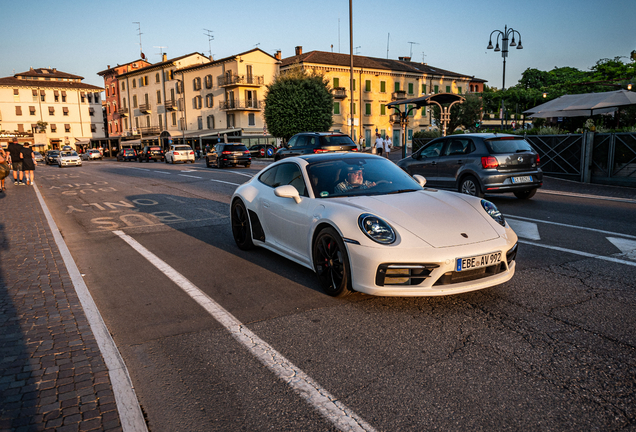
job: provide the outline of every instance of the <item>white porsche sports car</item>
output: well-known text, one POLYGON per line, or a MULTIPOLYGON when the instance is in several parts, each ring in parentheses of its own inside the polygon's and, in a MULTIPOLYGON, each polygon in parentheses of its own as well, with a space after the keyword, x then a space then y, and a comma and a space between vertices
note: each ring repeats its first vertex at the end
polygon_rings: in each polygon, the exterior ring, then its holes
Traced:
POLYGON ((432 296, 453 294, 486 288, 508 281, 514 274, 517 249, 517 237, 495 205, 486 200, 462 194, 425 188, 425 179, 417 174, 414 179, 387 159, 373 155, 353 153, 326 153, 288 158, 273 164, 236 189, 231 201, 231 221, 233 236, 239 248, 247 250, 257 246, 268 249, 316 272, 323 289, 329 295, 342 296, 354 291, 383 296, 432 296))

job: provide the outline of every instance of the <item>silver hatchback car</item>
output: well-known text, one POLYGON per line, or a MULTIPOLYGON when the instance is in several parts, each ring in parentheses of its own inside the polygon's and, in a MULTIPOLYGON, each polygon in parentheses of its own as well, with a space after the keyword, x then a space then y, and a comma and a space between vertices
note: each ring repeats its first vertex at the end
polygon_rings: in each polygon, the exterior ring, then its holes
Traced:
POLYGON ((494 134, 473 134, 453 135, 433 140, 407 158, 398 161, 397 165, 411 175, 418 174, 425 177, 429 186, 451 189, 474 196, 483 197, 484 193, 513 193, 518 199, 528 199, 534 196, 538 188, 542 186, 543 172, 539 167, 540 157, 527 141, 520 135, 494 134))

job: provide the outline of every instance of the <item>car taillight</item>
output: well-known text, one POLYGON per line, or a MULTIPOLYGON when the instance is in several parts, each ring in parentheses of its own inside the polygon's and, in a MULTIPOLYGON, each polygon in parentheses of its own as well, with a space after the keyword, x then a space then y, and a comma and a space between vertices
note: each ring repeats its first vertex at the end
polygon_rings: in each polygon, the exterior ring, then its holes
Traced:
POLYGON ((328 152, 328 150, 322 149, 314 149, 313 151, 315 154, 320 153, 328 152))
POLYGON ((482 166, 484 169, 491 168, 497 168, 499 164, 496 158, 492 156, 485 156, 481 158, 481 162, 482 166))
POLYGON ((190 154, 192 154, 193 156, 194 152, 195 151, 190 151, 189 155, 190 154))
POLYGON ((221 155, 222 154, 228 155, 233 153, 230 151, 222 151, 221 155))
POLYGON ((247 151, 242 152, 247 155, 248 154, 250 154, 249 150, 245 150, 247 151))
POLYGON ((360 151, 357 149, 359 148, 355 148, 350 151, 356 152, 360 151))
POLYGON ((179 155, 179 152, 175 151, 174 151, 173 155, 179 155))
POLYGON ((540 157, 537 153, 536 160, 536 166, 539 167, 540 163, 540 157))

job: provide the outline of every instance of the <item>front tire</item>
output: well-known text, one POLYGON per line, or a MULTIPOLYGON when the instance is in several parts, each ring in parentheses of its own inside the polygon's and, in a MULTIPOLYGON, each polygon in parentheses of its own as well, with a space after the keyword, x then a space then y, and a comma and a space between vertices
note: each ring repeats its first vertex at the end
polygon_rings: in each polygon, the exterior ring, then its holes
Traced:
POLYGON ((468 176, 463 178, 458 188, 458 192, 481 198, 484 196, 479 183, 477 179, 473 176, 468 176))
POLYGON ((534 188, 534 189, 522 191, 518 191, 514 192, 514 195, 519 199, 526 200, 531 198, 536 194, 537 188, 534 188))
POLYGON ((335 297, 343 297, 351 293, 351 275, 349 260, 346 248, 340 236, 334 229, 329 227, 322 230, 317 236, 313 246, 313 260, 314 268, 318 276, 322 288, 326 294, 335 297))
POLYGON ((231 219, 232 234, 237 245, 241 250, 249 250, 255 248, 252 240, 251 231, 248 214, 244 204, 240 199, 236 199, 232 204, 231 219))

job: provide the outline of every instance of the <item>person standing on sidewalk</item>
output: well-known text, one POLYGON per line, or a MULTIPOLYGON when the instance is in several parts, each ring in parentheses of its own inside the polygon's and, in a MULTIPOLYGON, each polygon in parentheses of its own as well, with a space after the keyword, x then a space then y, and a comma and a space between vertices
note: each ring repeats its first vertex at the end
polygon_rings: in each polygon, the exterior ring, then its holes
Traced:
POLYGON ((9 155, 5 151, 0 145, 0 192, 4 192, 6 188, 5 187, 5 178, 10 174, 10 168, 8 162, 9 155))
POLYGON ((24 172, 25 182, 26 185, 33 185, 34 179, 34 174, 35 166, 37 163, 33 158, 34 154, 29 142, 25 142, 22 151, 23 158, 22 161, 22 168, 24 172))
POLYGON ((16 141, 18 140, 14 138, 12 142, 8 145, 8 149, 10 156, 12 165, 14 182, 15 185, 22 184, 23 180, 22 161, 22 146, 16 141), (18 171, 19 173, 19 183, 18 180, 18 171))
POLYGON ((384 150, 387 158, 389 158, 392 147, 392 143, 390 139, 387 134, 387 136, 384 140, 384 150))
POLYGON ((381 137, 379 133, 377 134, 376 135, 375 146, 377 155, 382 156, 384 148, 384 141, 381 137))

